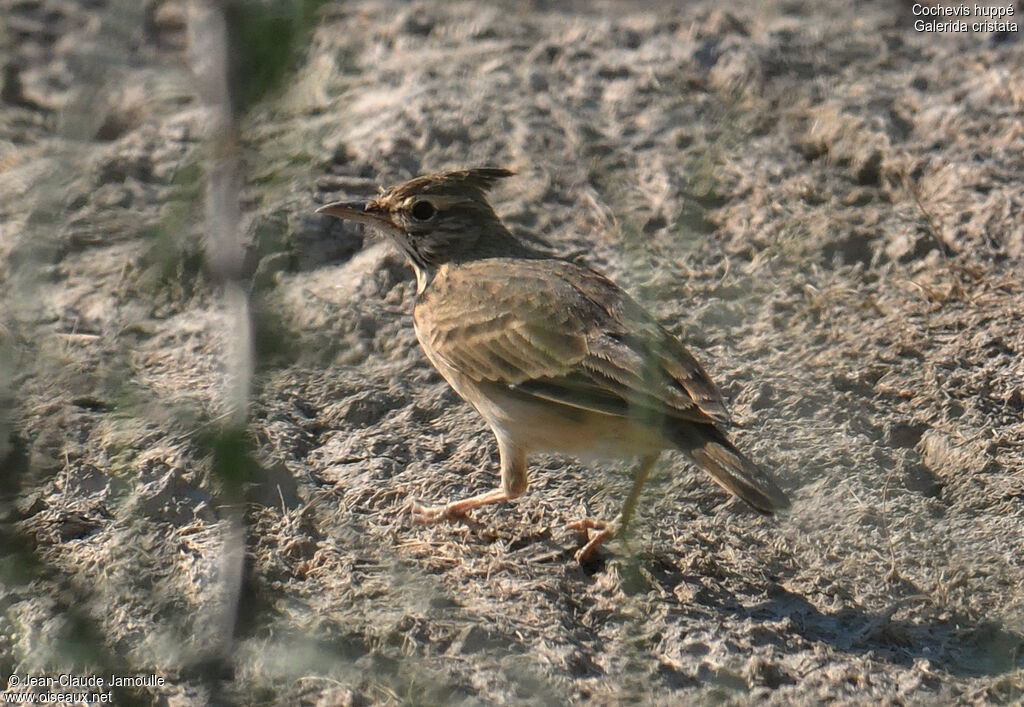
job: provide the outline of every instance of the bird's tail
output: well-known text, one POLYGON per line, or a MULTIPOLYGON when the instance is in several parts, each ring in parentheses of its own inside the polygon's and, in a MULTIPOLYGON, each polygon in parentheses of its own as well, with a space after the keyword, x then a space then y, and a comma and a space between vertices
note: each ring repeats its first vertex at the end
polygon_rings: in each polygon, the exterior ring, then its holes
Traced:
POLYGON ((762 513, 771 514, 789 507, 790 501, 769 473, 744 456, 724 435, 711 425, 676 425, 674 435, 677 446, 720 485, 762 513))

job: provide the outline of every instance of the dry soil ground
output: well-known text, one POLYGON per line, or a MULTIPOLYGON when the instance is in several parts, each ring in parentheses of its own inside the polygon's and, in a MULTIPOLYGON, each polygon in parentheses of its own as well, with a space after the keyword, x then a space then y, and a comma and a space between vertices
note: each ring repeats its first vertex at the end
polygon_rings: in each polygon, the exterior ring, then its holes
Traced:
MULTIPOLYGON (((280 32, 284 81, 238 113, 238 146, 215 131, 210 89, 220 75, 186 3, 105 0, 2 0, 4 75, 0 108, 0 675, 160 675, 164 685, 114 691, 121 703, 573 703, 1014 703, 1024 696, 1024 329, 1024 46, 1020 32, 919 33, 910 3, 781 1, 714 4, 354 2, 324 4, 305 34, 280 32), (629 466, 540 457, 522 501, 481 510, 467 523, 413 527, 403 506, 487 490, 497 483, 495 443, 480 419, 448 389, 416 346, 410 318, 415 283, 396 254, 355 227, 312 215, 315 206, 431 170, 478 165, 505 165, 519 172, 493 195, 510 227, 607 272, 689 343, 730 399, 738 443, 777 474, 795 505, 776 520, 751 513, 674 455, 663 458, 627 541, 612 542, 592 565, 577 565, 568 520, 614 514, 629 485, 629 466), (243 238, 245 258, 217 250, 223 215, 243 238)), ((265 45, 264 25, 243 25, 239 53, 265 45)), ((271 60, 258 54, 240 69, 250 79, 271 60)))

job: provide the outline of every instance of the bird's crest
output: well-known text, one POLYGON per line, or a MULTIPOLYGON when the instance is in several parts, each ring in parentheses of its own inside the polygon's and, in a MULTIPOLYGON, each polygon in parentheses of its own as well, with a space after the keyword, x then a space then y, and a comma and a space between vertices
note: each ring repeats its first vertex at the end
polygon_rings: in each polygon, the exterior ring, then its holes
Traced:
POLYGON ((514 172, 503 168, 475 168, 471 169, 443 172, 422 176, 396 186, 386 191, 382 198, 396 203, 408 197, 419 195, 462 195, 474 197, 482 201, 486 192, 500 179, 513 176, 514 172))

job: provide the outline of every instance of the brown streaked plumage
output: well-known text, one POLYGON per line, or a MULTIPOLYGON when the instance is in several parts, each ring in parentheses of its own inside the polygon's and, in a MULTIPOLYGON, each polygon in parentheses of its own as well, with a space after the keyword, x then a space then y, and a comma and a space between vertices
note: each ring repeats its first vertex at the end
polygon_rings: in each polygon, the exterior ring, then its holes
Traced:
POLYGON ((504 169, 476 169, 423 176, 389 189, 368 203, 329 203, 317 212, 369 224, 392 238, 408 258, 416 274, 415 333, 429 359, 455 390, 485 418, 497 438, 501 462, 501 485, 498 489, 438 507, 412 506, 420 522, 435 522, 459 516, 481 505, 515 498, 527 490, 527 456, 534 452, 561 452, 583 457, 641 458, 635 482, 620 515, 610 523, 583 521, 575 526, 584 531, 596 530, 576 555, 582 561, 605 540, 624 531, 643 485, 661 450, 678 448, 721 485, 761 512, 773 513, 789 503, 770 475, 740 453, 720 430, 730 419, 719 391, 693 356, 624 291, 599 273, 536 250, 510 234, 486 200, 486 191, 499 179, 513 174, 504 169))

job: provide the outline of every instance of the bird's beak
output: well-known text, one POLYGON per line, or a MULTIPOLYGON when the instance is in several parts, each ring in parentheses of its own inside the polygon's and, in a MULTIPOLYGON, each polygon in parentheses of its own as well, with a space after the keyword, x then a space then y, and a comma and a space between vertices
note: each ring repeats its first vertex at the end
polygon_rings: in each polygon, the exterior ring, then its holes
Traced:
POLYGON ((339 202, 330 203, 317 208, 315 212, 376 227, 388 233, 398 229, 386 211, 382 211, 371 202, 339 202))

